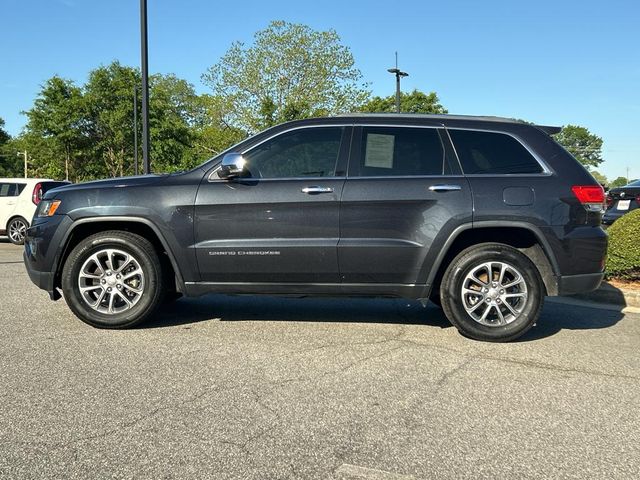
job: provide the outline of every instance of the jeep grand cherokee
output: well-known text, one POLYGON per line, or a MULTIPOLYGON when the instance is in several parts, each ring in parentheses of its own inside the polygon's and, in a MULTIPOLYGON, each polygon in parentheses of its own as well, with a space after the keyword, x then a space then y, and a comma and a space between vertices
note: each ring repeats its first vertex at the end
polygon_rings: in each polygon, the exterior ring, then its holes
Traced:
POLYGON ((186 173, 122 178, 72 185, 49 191, 39 206, 27 235, 24 258, 31 280, 57 300, 61 289, 71 310, 83 321, 100 328, 132 327, 151 315, 166 297, 211 293, 316 296, 361 296, 430 299, 441 306, 449 320, 465 335, 480 340, 505 341, 519 337, 537 322, 545 295, 564 295, 596 289, 602 280, 608 236, 601 228, 604 192, 590 174, 550 136, 559 128, 531 125, 500 118, 439 115, 353 115, 296 121, 276 126, 248 139, 186 173))

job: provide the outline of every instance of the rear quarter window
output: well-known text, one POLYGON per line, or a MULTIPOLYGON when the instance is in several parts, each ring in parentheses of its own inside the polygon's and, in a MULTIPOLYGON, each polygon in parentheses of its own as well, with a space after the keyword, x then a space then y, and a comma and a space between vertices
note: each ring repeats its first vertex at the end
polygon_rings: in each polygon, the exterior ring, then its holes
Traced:
POLYGON ((14 197, 19 196, 24 189, 26 185, 22 183, 0 183, 0 197, 14 197))
POLYGON ((448 129, 450 135, 461 163, 464 174, 535 174, 544 172, 542 167, 527 149, 516 139, 506 134, 490 132, 448 129))

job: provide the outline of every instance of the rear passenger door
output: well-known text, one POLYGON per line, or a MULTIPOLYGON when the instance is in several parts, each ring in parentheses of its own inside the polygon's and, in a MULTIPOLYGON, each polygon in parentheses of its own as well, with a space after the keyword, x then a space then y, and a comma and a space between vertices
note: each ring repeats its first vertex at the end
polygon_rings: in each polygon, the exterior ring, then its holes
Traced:
POLYGON ((557 203, 558 195, 557 185, 548 181, 550 173, 542 161, 515 136, 504 132, 464 129, 448 128, 447 131, 451 139, 465 175, 468 180, 473 193, 474 203, 474 225, 483 221, 524 222, 543 227, 549 224, 554 224, 554 218, 564 211, 557 203))
POLYGON ((443 242, 459 224, 472 221, 472 198, 467 180, 462 176, 444 130, 434 127, 387 126, 365 125, 355 128, 347 179, 344 187, 340 210, 340 240, 338 246, 338 258, 342 282, 350 284, 399 284, 408 285, 425 283, 429 269, 443 242))

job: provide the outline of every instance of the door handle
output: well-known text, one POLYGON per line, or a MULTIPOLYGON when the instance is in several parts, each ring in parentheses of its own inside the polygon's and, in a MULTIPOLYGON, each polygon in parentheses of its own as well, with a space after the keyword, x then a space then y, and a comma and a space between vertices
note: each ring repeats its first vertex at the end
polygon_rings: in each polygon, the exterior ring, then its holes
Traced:
POLYGON ((308 194, 333 193, 333 188, 329 187, 311 186, 307 187, 305 187, 301 189, 302 192, 308 194))
POLYGON ((462 189, 460 185, 450 184, 440 184, 436 185, 433 185, 427 188, 431 191, 436 192, 454 191, 458 191, 462 189))

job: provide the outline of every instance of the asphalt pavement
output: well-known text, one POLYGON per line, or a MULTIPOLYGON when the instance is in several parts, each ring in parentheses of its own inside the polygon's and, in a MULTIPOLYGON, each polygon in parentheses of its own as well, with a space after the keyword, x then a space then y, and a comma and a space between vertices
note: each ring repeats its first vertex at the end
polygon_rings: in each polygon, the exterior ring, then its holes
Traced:
POLYGON ((640 478, 640 314, 579 303, 547 302, 537 326, 518 342, 507 344, 482 343, 461 337, 435 306, 400 300, 298 299, 217 296, 179 300, 141 328, 125 331, 95 330, 76 319, 63 301, 53 302, 29 281, 21 261, 21 249, 0 240, 0 478, 21 478, 332 479, 531 479, 640 478))

